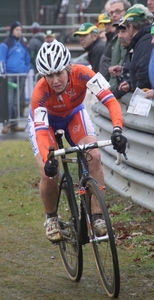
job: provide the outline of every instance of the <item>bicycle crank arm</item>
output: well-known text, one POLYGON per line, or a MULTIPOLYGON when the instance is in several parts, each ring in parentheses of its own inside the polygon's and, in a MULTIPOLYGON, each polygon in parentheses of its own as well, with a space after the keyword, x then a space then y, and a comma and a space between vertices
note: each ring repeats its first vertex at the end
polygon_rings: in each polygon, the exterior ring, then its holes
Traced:
POLYGON ((69 234, 71 233, 65 230, 61 229, 62 237, 63 240, 67 241, 67 242, 75 245, 76 244, 76 240, 74 238, 73 239, 71 234, 69 234))

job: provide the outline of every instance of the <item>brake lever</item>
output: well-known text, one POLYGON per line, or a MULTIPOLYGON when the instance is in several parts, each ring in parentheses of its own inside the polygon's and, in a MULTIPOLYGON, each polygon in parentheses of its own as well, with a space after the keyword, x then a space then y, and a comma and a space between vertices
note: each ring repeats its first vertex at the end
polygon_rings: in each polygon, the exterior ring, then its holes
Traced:
POLYGON ((122 157, 121 153, 117 152, 117 158, 115 162, 116 165, 120 165, 122 161, 122 157))
POLYGON ((126 161, 127 159, 128 161, 128 158, 125 152, 123 153, 122 153, 117 152, 117 158, 115 162, 116 165, 120 165, 122 161, 122 154, 123 154, 123 155, 126 161))
POLYGON ((125 152, 123 153, 122 153, 126 161, 127 159, 128 161, 128 158, 125 152))
POLYGON ((54 159, 54 147, 52 146, 49 147, 49 152, 47 156, 48 160, 52 163, 54 159))

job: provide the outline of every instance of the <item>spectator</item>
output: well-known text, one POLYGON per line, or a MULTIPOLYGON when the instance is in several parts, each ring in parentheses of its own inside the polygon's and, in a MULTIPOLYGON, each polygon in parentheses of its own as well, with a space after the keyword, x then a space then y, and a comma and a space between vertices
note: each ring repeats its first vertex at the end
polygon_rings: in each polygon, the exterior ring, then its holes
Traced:
POLYGON ((39 24, 40 23, 34 22, 33 23, 31 27, 31 31, 33 35, 31 39, 29 41, 29 46, 31 61, 32 66, 34 70, 34 73, 37 73, 35 62, 36 57, 39 50, 43 43, 44 43, 45 39, 45 34, 41 32, 41 28, 39 24))
POLYGON ((105 44, 105 43, 99 36, 99 31, 97 27, 92 23, 84 23, 80 26, 79 30, 74 33, 73 36, 79 36, 80 43, 83 48, 88 52, 88 59, 93 71, 97 73, 99 70, 99 64, 100 58, 104 50, 105 44))
POLYGON ((50 43, 56 38, 56 34, 51 31, 53 30, 47 30, 45 36, 45 42, 50 43))
POLYGON ((98 22, 97 26, 99 30, 99 34, 100 38, 106 42, 106 40, 105 27, 102 21, 105 16, 104 12, 103 14, 102 12, 98 17, 98 22))
MULTIPOLYGON (((146 98, 154 98, 154 48, 153 48, 150 59, 148 70, 149 74, 149 78, 151 85, 152 89, 148 90, 146 93, 146 98)), ((154 45, 154 23, 152 23, 151 30, 151 37, 152 35, 151 43, 153 47, 154 45)))
POLYGON ((18 109, 17 88, 19 89, 19 95, 22 96, 24 89, 26 76, 19 76, 19 81, 17 81, 17 76, 12 76, 9 74, 17 74, 28 73, 30 65, 30 58, 29 51, 27 45, 27 41, 22 36, 22 24, 17 21, 10 26, 10 33, 8 37, 0 44, 0 60, 3 64, 4 68, 4 73, 9 73, 8 80, 8 121, 2 129, 2 133, 8 133, 9 131, 14 132, 20 131, 24 131, 24 128, 18 127, 18 121, 16 120, 18 115, 18 109), (17 86, 17 83, 20 85, 16 88, 12 85, 17 86))
POLYGON ((119 24, 122 22, 123 18, 121 18, 118 23, 113 24, 117 29, 118 35, 118 39, 121 45, 125 48, 127 52, 126 52, 124 60, 122 64, 123 65, 119 65, 113 66, 112 71, 112 76, 116 76, 117 78, 117 82, 118 82, 117 86, 112 89, 111 90, 114 95, 117 99, 119 99, 127 92, 119 90, 119 84, 126 80, 129 81, 130 79, 130 71, 129 73, 130 65, 130 35, 128 30, 127 32, 126 25, 124 24, 119 24))
POLYGON ((138 86, 140 89, 145 88, 151 88, 151 86, 148 75, 148 68, 150 57, 152 50, 151 37, 150 32, 151 24, 149 24, 149 15, 144 12, 146 11, 138 7, 133 7, 126 11, 123 21, 122 20, 121 24, 125 23, 128 31, 129 31, 131 39, 130 48, 132 53, 130 67, 130 82, 125 81, 120 84, 119 89, 126 92, 133 92, 138 86))
MULTIPOLYGON (((125 13, 127 9, 131 7, 131 5, 129 1, 127 0, 110 0, 110 11, 108 14, 109 18, 111 19, 112 23, 117 23, 122 16, 124 16, 125 13)), ((111 56, 111 64, 110 75, 112 72, 112 66, 119 65, 121 65, 122 64, 126 53, 126 50, 119 42, 117 33, 117 31, 112 40, 111 49, 112 49, 111 56)), ((117 86, 117 81, 116 77, 110 76, 110 81, 109 81, 111 88, 111 89, 117 86)))
POLYGON ((147 16, 149 20, 149 22, 151 25, 154 19, 154 15, 153 14, 149 9, 149 8, 140 3, 137 3, 135 4, 130 8, 135 8, 133 7, 138 8, 140 8, 144 11, 147 16))
POLYGON ((110 79, 110 74, 108 69, 109 69, 111 62, 111 45, 113 37, 116 33, 115 32, 115 27, 112 26, 112 23, 108 16, 107 15, 102 18, 104 19, 100 19, 99 24, 99 25, 104 24, 106 35, 106 43, 105 48, 102 55, 101 56, 99 64, 99 71, 106 79, 108 82, 110 79))

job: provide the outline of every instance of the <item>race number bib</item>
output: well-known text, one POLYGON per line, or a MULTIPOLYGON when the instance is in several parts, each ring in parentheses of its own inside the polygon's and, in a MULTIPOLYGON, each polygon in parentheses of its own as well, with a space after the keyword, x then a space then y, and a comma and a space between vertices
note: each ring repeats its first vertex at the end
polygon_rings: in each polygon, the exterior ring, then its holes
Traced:
POLYGON ((110 86, 108 82, 103 76, 104 75, 100 75, 102 74, 98 72, 99 73, 97 73, 88 81, 86 85, 91 92, 95 95, 96 95, 102 90, 107 90, 110 86))
POLYGON ((35 127, 48 127, 49 125, 48 118, 47 109, 43 107, 39 107, 35 109, 34 112, 34 123, 35 127))

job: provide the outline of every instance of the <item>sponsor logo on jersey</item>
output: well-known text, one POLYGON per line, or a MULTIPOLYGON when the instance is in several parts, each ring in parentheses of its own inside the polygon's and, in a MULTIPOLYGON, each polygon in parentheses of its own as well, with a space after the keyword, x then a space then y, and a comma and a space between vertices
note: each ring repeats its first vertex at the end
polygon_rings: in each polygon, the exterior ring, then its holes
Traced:
POLYGON ((92 78, 92 77, 87 74, 85 74, 79 73, 78 78, 79 80, 88 81, 92 78))
POLYGON ((76 93, 74 89, 72 87, 67 93, 70 98, 77 95, 76 94, 76 93))
POLYGON ((80 132, 81 125, 80 124, 78 125, 73 126, 72 130, 73 134, 77 134, 75 133, 80 132))

